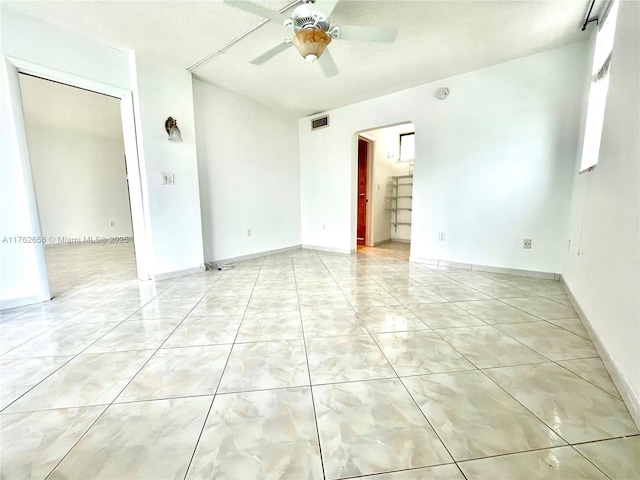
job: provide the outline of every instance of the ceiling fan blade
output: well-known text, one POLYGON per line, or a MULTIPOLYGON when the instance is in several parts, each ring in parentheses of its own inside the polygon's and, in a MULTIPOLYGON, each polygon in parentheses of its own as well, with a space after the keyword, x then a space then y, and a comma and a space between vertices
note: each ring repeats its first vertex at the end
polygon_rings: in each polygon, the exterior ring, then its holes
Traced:
POLYGON ((329 78, 334 76, 338 74, 338 69, 328 49, 327 48, 319 58, 318 61, 323 72, 325 77, 329 78))
POLYGON ((313 9, 318 11, 325 15, 326 18, 330 17, 336 6, 339 0, 316 0, 313 9))
POLYGON ((257 4, 248 1, 242 0, 224 0, 223 3, 227 4, 235 8, 278 22, 282 23, 288 18, 279 14, 279 13, 257 4))
POLYGON ((291 46, 290 42, 286 41, 277 45, 256 58, 249 63, 256 65, 261 65, 277 55, 287 49, 291 46))
POLYGON ((339 26, 336 38, 345 40, 358 41, 365 41, 385 43, 393 43, 397 36, 398 31, 397 28, 391 27, 375 27, 353 26, 339 26))

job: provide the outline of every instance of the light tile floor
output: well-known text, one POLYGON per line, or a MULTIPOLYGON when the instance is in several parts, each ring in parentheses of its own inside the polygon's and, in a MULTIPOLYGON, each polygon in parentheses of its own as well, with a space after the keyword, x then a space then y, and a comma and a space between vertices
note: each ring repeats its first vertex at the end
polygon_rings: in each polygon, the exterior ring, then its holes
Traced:
POLYGON ((55 299, 45 304, 0 312, 0 446, 2 478, 105 479, 217 478, 260 479, 272 478, 331 479, 366 476, 371 479, 640 479, 640 435, 559 283, 554 281, 452 269, 438 270, 409 262, 405 244, 389 244, 350 255, 301 250, 236 263, 233 270, 209 272, 157 282, 137 282, 131 245, 71 245, 46 249, 55 299))

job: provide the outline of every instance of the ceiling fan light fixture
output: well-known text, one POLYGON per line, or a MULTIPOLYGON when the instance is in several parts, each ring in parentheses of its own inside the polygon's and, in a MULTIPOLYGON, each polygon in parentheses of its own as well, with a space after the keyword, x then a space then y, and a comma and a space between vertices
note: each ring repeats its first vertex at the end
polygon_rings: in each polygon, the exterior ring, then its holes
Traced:
POLYGON ((301 55, 304 58, 310 63, 315 62, 322 54, 327 46, 331 41, 331 37, 323 30, 319 28, 312 28, 298 30, 292 40, 292 43, 301 55))

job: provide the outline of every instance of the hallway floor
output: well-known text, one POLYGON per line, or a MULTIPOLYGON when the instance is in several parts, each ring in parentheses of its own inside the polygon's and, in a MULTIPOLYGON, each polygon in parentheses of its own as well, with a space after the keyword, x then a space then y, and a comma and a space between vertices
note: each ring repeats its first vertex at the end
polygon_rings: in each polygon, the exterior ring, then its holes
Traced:
POLYGON ((302 249, 236 263, 233 269, 145 283, 130 279, 135 267, 131 245, 89 245, 48 256, 57 298, 44 304, 0 312, 0 447, 2 478, 101 479, 253 478, 332 479, 367 476, 367 480, 447 479, 640 479, 640 435, 561 285, 555 281, 455 269, 436 269, 408 262, 408 245, 393 243, 347 255, 302 249))

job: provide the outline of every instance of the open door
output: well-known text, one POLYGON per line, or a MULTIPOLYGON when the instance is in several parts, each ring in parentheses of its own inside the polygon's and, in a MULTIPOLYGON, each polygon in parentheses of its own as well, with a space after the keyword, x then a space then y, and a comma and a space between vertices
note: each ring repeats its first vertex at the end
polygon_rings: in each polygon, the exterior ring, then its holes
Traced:
POLYGON ((366 246, 367 219, 367 205, 368 201, 367 194, 367 180, 369 148, 369 142, 359 137, 358 140, 358 183, 357 222, 357 246, 366 246))

